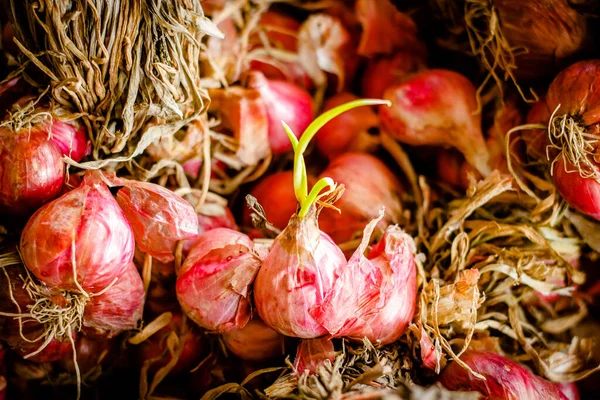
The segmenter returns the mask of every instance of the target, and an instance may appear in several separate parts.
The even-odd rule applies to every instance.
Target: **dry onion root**
[[[49,88],[51,108],[60,105],[73,115],[79,116],[89,131],[93,146],[93,159],[98,160],[117,155],[111,162],[125,162],[140,154],[151,143],[159,138],[171,135],[202,112],[207,106],[207,93],[200,88],[199,52],[202,35],[207,34],[221,35],[204,15],[199,1],[182,2],[174,0],[164,2],[149,0],[141,2],[135,1],[93,3],[77,1],[61,6],[52,1],[10,1],[10,15],[17,45],[22,53],[19,58],[23,66],[22,74],[28,82],[41,89]],[[98,168],[110,163],[106,160],[84,164],[86,168]],[[149,124],[155,120],[162,121],[157,125]]]

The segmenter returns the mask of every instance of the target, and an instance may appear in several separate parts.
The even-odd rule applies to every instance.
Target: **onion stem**
[[[282,120],[282,124],[287,135],[291,142],[294,153],[294,162],[293,173],[294,191],[296,198],[300,204],[301,209],[298,215],[301,219],[305,216],[311,206],[318,200],[320,191],[328,187],[331,189],[335,188],[335,182],[329,178],[320,179],[309,193],[308,188],[306,167],[303,155],[311,140],[322,127],[334,118],[347,111],[361,106],[376,105],[384,105],[391,106],[391,102],[387,100],[373,99],[359,99],[343,104],[325,112],[315,119],[305,130],[299,140],[296,137],[289,126]]]

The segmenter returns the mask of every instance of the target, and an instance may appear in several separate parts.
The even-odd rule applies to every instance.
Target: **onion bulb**
[[[384,94],[386,89],[401,82],[412,74],[425,69],[425,53],[401,51],[388,58],[382,58],[370,60],[362,80],[362,94],[369,98],[381,98]]]
[[[311,122],[314,114],[313,109],[312,98],[308,92],[295,84],[289,82],[278,80],[269,80],[261,73],[257,71],[251,71],[246,78],[246,87],[259,91],[261,99],[264,103],[268,119],[268,136],[272,154],[279,154],[293,150],[292,146],[281,124],[282,120],[286,122],[294,132],[302,132]]]
[[[250,320],[247,325],[240,329],[237,329],[223,335],[223,341],[228,350],[240,358],[247,361],[256,362],[265,361],[272,358],[283,355],[284,336],[278,333],[266,325],[259,319],[255,319]]]
[[[202,234],[193,245],[189,254],[179,272],[176,287],[177,297],[182,308],[188,317],[202,327],[206,329],[221,333],[227,332],[244,327],[250,319],[251,305],[249,296],[251,287],[260,264],[259,259],[252,253],[253,243],[245,234],[225,228],[217,228]]]
[[[125,273],[134,256],[134,238],[132,230],[128,222],[98,171],[88,171],[85,176],[81,185],[39,209],[28,221],[21,235],[20,250],[25,265],[40,281],[52,287],[71,290],[101,291]]]
[[[319,367],[323,365],[327,361],[333,362],[335,360],[336,354],[332,341],[327,338],[315,338],[317,339],[302,340],[298,346],[296,355],[294,361],[294,369],[297,375],[301,376],[306,373],[310,375],[316,373]]]
[[[402,206],[400,200],[403,190],[398,180],[382,161],[375,157],[367,154],[353,153],[346,153],[332,160],[320,176],[327,176],[345,187],[344,195],[335,203],[340,212],[330,209],[323,210],[319,219],[321,229],[331,237],[338,244],[349,241],[357,237],[362,231],[367,223],[378,216],[378,210],[384,206],[386,213],[379,226],[385,229],[389,224],[399,222],[402,211]]]
[[[481,129],[481,115],[477,111],[476,91],[471,82],[461,74],[449,70],[431,69],[417,74],[385,90],[384,98],[392,102],[392,107],[381,107],[380,114],[384,129],[401,142],[416,146],[431,145],[456,147],[464,156],[466,160],[483,176],[487,176],[491,171],[489,164],[489,156]]]
[[[370,130],[379,128],[380,123],[379,118],[372,108],[364,107],[351,110],[341,115],[327,123],[319,132],[315,137],[315,141],[318,151],[330,159],[347,152],[370,152],[376,149],[379,143],[378,139],[371,134]],[[350,101],[357,100],[358,97],[348,92],[343,92],[327,99],[322,110],[326,111]]]
[[[35,127],[30,130],[25,130],[21,132],[13,132],[5,128],[0,128],[0,214],[11,213],[22,215],[28,215],[44,204],[58,196],[62,190],[65,173],[65,167],[61,159],[61,153],[55,144],[48,140],[46,132],[39,127]]]
[[[440,376],[440,382],[448,389],[454,391],[477,391],[487,398],[500,400],[543,399],[567,400],[568,399],[556,385],[543,379],[516,363],[499,354],[492,352],[468,350],[459,358],[475,372],[483,376],[485,381],[477,377],[456,362],[449,363]]]

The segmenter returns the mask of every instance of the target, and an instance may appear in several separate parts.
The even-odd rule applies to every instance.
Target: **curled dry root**
[[[513,47],[502,33],[501,24],[492,0],[466,0],[465,7],[465,21],[471,50],[475,56],[479,58],[488,73],[484,80],[477,90],[477,97],[481,107],[481,98],[482,92],[492,78],[500,92],[499,98],[503,98],[503,83],[510,79],[517,89],[525,102],[534,102],[538,100],[537,95],[530,89],[530,96],[524,92],[518,83],[515,74],[517,66],[515,60],[518,55],[526,53],[528,49],[521,47]]]
[[[569,165],[575,167],[577,172],[584,178],[592,178],[600,181],[600,173],[598,169],[598,165],[593,158],[596,153],[598,144],[600,137],[596,135],[588,133],[583,125],[574,116],[567,114],[554,116],[560,107],[560,104],[552,115],[548,128],[548,135],[550,142],[547,151],[547,156],[549,160],[552,156],[550,153],[552,149],[556,149],[560,153],[551,161],[551,173],[553,173],[555,163],[562,157],[566,169]]]

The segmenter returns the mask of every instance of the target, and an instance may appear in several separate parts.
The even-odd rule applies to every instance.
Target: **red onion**
[[[63,122],[59,120],[53,120],[53,121],[48,129],[51,135],[50,138],[57,146],[62,155],[68,156],[75,161],[78,162],[86,156],[91,154],[92,148],[91,142],[87,137],[86,131],[84,126],[76,122]]]
[[[198,218],[191,204],[167,189],[156,184],[123,179],[121,182],[123,186],[117,193],[116,200],[123,211],[132,228],[137,246],[143,251],[163,262],[171,262],[174,258],[173,253],[178,241],[194,238],[198,235]]]
[[[372,60],[369,63],[362,79],[362,94],[369,98],[382,98],[386,89],[401,82],[412,74],[425,68],[425,53],[400,51],[390,58],[384,58]]]
[[[299,85],[310,90],[312,83],[310,79],[306,74],[301,67],[299,63],[280,59],[265,48],[259,35],[252,35],[250,39],[251,43],[251,54],[264,49],[265,55],[255,56],[251,57],[250,68],[261,72],[268,78],[283,80]],[[298,42],[297,33],[300,27],[300,23],[295,19],[287,15],[274,11],[269,10],[262,15],[258,25],[258,29],[264,32],[271,48],[296,54],[298,46]]]
[[[297,212],[298,203],[294,193],[293,180],[293,171],[284,171],[271,174],[263,178],[249,193],[255,197],[264,210],[268,221],[274,226],[279,229],[284,229],[292,215]],[[251,209],[244,206],[243,215],[243,224],[246,226],[252,226]],[[317,179],[309,175],[308,178],[308,186],[311,187]]]
[[[461,356],[461,360],[465,363],[475,372],[483,376],[485,380],[480,379],[454,361],[448,365],[440,376],[440,382],[448,389],[454,391],[476,391],[482,394],[485,398],[502,400],[537,399],[549,399],[564,400],[568,399],[558,387],[536,375],[518,364],[497,353],[469,350]]]
[[[247,236],[239,232],[224,228],[218,228],[202,234],[194,244],[178,275],[176,287],[177,296],[183,310],[192,320],[202,327],[221,333],[244,327],[250,318],[250,307],[249,291],[261,262],[252,254],[253,243]]]
[[[320,215],[320,228],[332,238],[338,244],[351,240],[362,231],[367,223],[378,216],[378,212],[381,207],[385,207],[386,214],[379,224],[383,229],[391,223],[399,222],[402,211],[400,197],[403,191],[400,184],[392,172],[377,158],[368,154],[348,153],[340,156],[331,161],[327,168],[322,172],[321,176],[327,176],[345,186],[344,195],[335,203],[340,212],[325,208]]]
[[[521,134],[525,147],[526,153],[535,160],[547,160],[547,154],[546,150],[549,144],[548,135],[547,130],[538,129],[536,130],[524,130]],[[526,121],[527,124],[547,124],[551,114],[548,110],[548,106],[545,99],[541,99],[533,105],[527,114]]]
[[[351,110],[334,119],[325,125],[316,136],[315,140],[317,148],[322,154],[331,159],[341,154],[352,151],[359,152],[369,152],[375,149],[378,145],[378,140],[369,134],[369,130],[373,128],[379,128],[380,123],[379,118],[372,108],[363,107]],[[343,92],[332,97],[327,100],[324,105],[323,112],[353,100],[357,100],[358,97],[348,92]]]
[[[203,346],[202,337],[187,320],[179,313],[174,313],[169,324],[140,344],[138,354],[139,360],[148,365],[149,372],[154,373],[159,369],[164,367],[173,361],[173,355],[169,350],[169,341],[173,342],[172,337],[179,339],[175,342],[178,348],[174,348],[177,358],[172,368],[168,373],[170,375],[177,375],[190,370],[199,362],[202,355]]]
[[[319,367],[323,365],[325,361],[334,362],[336,355],[332,340],[325,338],[315,338],[317,339],[302,340],[298,347],[294,363],[295,372],[300,376],[304,374],[305,372],[310,375],[315,373]]]
[[[102,368],[108,364],[119,349],[118,344],[116,340],[100,339],[93,339],[81,334],[75,342],[77,366],[83,376],[92,376],[96,373],[102,372]],[[74,375],[76,370],[72,354],[62,359],[58,362],[69,374]]]
[[[199,213],[197,217],[198,219],[198,234],[201,234],[207,231],[218,228],[228,228],[234,230],[238,230],[238,227],[234,217],[229,207],[225,206],[220,206],[220,211],[209,214],[205,214]]]
[[[284,337],[266,325],[259,319],[252,319],[243,328],[234,330],[223,335],[223,340],[227,349],[240,358],[247,361],[256,362],[264,361],[279,356],[283,355]]]
[[[27,317],[28,307],[34,304],[25,288],[21,277],[27,277],[27,273],[20,264],[2,266],[0,272],[0,313],[5,313],[10,315],[0,315],[0,338],[4,340],[13,351],[22,356],[27,357],[30,361],[40,363],[56,361],[65,357],[71,352],[71,344],[68,337],[44,337],[45,326],[32,318]],[[48,290],[49,301],[61,301],[60,297]],[[11,314],[23,315],[19,317]]]
[[[41,281],[52,287],[71,290],[101,291],[125,272],[134,255],[134,239],[132,230],[119,206],[96,171],[86,173],[80,186],[39,209],[29,220],[22,233],[20,247],[23,260],[28,269]]]
[[[210,103],[209,112],[216,112],[221,121],[220,129],[231,132],[236,146],[235,157],[245,165],[255,165],[270,154],[269,135],[269,125],[267,111],[260,94],[257,90],[241,88],[235,85],[226,89],[217,89],[209,90]]]
[[[580,399],[579,392],[575,383],[570,383],[572,382],[566,383],[567,382],[563,383],[556,383],[554,384],[557,389],[564,395],[566,400],[578,400]]]
[[[437,175],[441,182],[463,189],[467,189],[469,186],[469,172],[477,172],[475,171],[469,171],[470,167],[465,161],[465,160],[461,153],[453,149],[440,149],[437,156]]]
[[[416,36],[417,32],[417,27],[410,17],[403,13],[399,12],[390,0],[358,0],[355,4],[355,11],[361,23],[363,30],[358,50],[359,55],[370,57],[377,55],[388,55],[393,53],[399,49],[417,49],[422,47]]]
[[[431,69],[417,74],[386,90],[384,98],[392,102],[392,107],[381,107],[380,114],[384,128],[394,137],[401,142],[416,146],[429,145],[455,146],[465,156],[466,160],[484,176],[490,174],[489,156],[481,129],[481,115],[477,112],[477,101],[475,89],[470,81],[462,75],[452,71],[437,69]]]
[[[48,140],[44,131],[38,127],[34,127],[31,131],[13,132],[0,127],[0,214],[9,213],[28,215],[44,204],[58,196],[62,189],[65,173],[65,168],[59,151],[55,144]]]
[[[312,121],[314,115],[312,99],[309,93],[295,84],[289,82],[277,80],[269,80],[261,73],[257,71],[251,71],[246,78],[246,86],[259,92],[267,113],[268,121],[268,133],[271,150],[273,154],[279,154],[293,150],[292,146],[281,123],[282,120],[287,123],[292,130],[300,135]]]
[[[546,98],[548,111],[552,112],[552,118],[548,121],[550,145],[559,154],[550,153],[551,169],[556,187],[564,199],[577,210],[596,219],[600,218],[600,169],[598,154],[598,142],[597,138],[600,133],[600,89],[600,60],[589,60],[576,63],[561,72],[550,85]]]
[[[319,230],[314,214],[301,219],[297,215],[293,216],[288,225],[275,240],[268,255],[258,273],[254,288],[255,305],[260,316],[266,324],[283,335],[304,338],[313,338],[326,334],[327,330],[310,315],[310,310],[324,302],[325,295],[333,286],[335,279],[346,265],[346,259],[343,253],[328,235]]]
[[[83,317],[83,323],[86,333],[101,337],[110,338],[126,330],[131,330],[137,327],[138,323],[142,316],[145,295],[143,283],[135,265],[131,262],[122,276],[102,294],[92,297],[86,305]]]
[[[367,225],[362,242],[321,304],[311,315],[335,337],[346,337],[358,339],[368,338],[371,342],[385,344],[394,342],[402,336],[412,319],[415,310],[417,286],[416,281],[416,267],[414,257],[416,247],[412,238],[395,225],[387,228],[381,240],[369,253],[368,258],[363,255],[372,233],[382,216]]]

